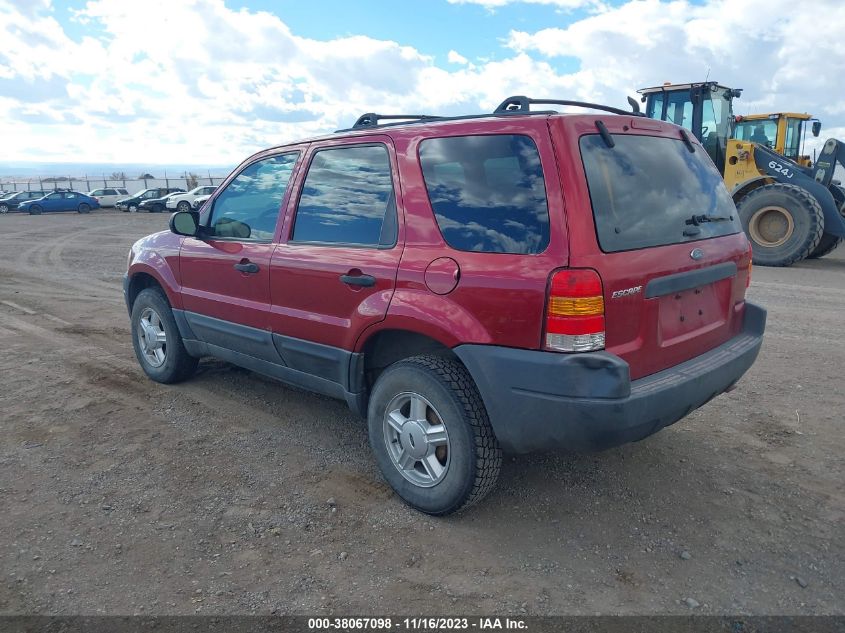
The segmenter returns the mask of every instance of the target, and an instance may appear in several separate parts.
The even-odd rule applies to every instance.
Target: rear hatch
[[[652,374],[704,353],[733,337],[741,328],[750,256],[737,211],[720,175],[702,146],[671,124],[624,117],[563,117],[550,119],[554,138],[567,148],[572,162],[562,172],[570,233],[570,267],[595,269],[602,279],[605,310],[606,349],[624,359],[630,366],[632,379]]]

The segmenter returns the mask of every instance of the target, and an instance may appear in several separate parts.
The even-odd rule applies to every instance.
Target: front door
[[[288,152],[263,157],[247,165],[219,193],[211,202],[200,221],[203,231],[201,238],[185,238],[180,253],[180,264],[183,304],[186,319],[197,337],[211,345],[271,361],[277,360],[269,332],[270,284],[270,260],[273,251],[278,221],[290,177],[300,152]]]
[[[358,337],[367,326],[384,319],[392,296],[403,243],[401,225],[398,221],[396,197],[399,191],[392,146],[388,139],[364,144],[353,138],[347,143],[313,144],[306,159],[308,170],[301,180],[298,203],[285,232],[290,237],[276,248],[271,261],[272,332],[288,366],[338,382],[343,382],[346,363]]]

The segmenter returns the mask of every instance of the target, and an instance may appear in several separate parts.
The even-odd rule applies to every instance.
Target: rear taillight
[[[605,326],[603,293],[601,279],[596,271],[587,269],[563,270],[553,273],[547,302],[544,346],[547,350],[566,352],[584,352],[605,349]]]

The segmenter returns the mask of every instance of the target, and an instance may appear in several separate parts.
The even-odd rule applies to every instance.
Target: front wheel
[[[186,212],[191,210],[191,205],[189,202],[182,200],[184,201],[180,201],[177,205],[177,210],[181,212]]]
[[[392,364],[379,377],[372,391],[368,413],[369,440],[377,462],[386,480],[406,503],[428,514],[446,515],[470,506],[488,494],[497,480],[501,465],[501,451],[490,424],[483,402],[469,373],[457,360],[433,356],[418,356]]]
[[[0,214],[6,214],[9,212],[9,208],[7,204],[0,204]]]
[[[128,212],[133,213],[137,212],[138,208],[137,205],[130,205],[128,208]]]
[[[147,288],[138,295],[132,307],[131,320],[132,341],[137,360],[148,377],[157,382],[168,384],[183,381],[194,374],[199,360],[189,355],[184,345],[169,304],[165,296],[159,289]]]
[[[737,201],[737,207],[743,227],[751,242],[754,264],[766,266],[788,266],[805,258],[812,253],[821,239],[824,227],[824,218],[820,204],[808,191],[798,186],[779,183],[772,183],[755,189]]]
[[[85,203],[81,203],[78,208],[78,212],[81,214],[85,214],[90,213],[91,208],[89,204]]]
[[[29,208],[29,214],[32,215],[38,215],[42,214],[42,209],[39,205],[35,205]]]

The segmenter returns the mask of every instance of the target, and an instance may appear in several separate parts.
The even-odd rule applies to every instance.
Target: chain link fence
[[[197,186],[218,185],[225,181],[225,176],[213,176],[201,177],[190,174],[185,174],[181,177],[143,178],[113,178],[108,177],[96,178],[87,176],[79,177],[44,177],[20,178],[0,178],[0,191],[10,192],[25,191],[45,191],[57,189],[68,189],[85,193],[99,188],[124,188],[131,195],[148,188],[164,187],[169,188],[181,188],[187,191]]]

